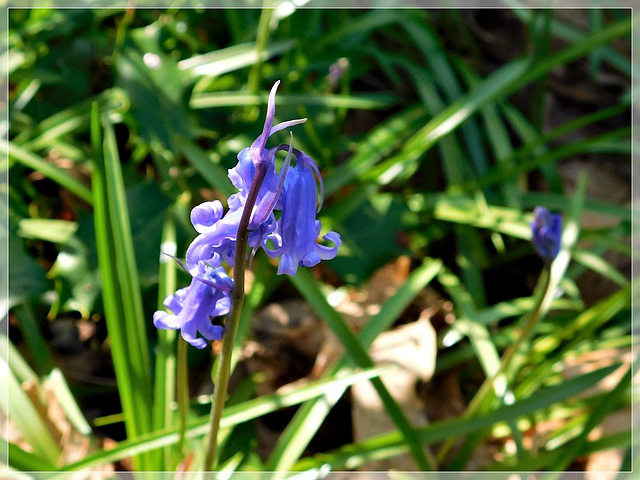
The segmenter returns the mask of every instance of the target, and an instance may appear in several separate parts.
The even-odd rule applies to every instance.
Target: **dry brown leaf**
[[[418,321],[402,326],[378,336],[369,351],[376,365],[395,365],[399,367],[380,376],[390,394],[403,410],[414,427],[424,426],[427,422],[425,407],[417,392],[416,384],[430,380],[434,373],[437,347],[435,332],[428,317],[425,313]],[[384,406],[373,386],[368,380],[352,385],[352,405],[354,436],[355,442],[396,429],[394,423],[388,416]],[[415,470],[416,466],[409,454],[382,461],[368,462],[361,467],[364,470]]]

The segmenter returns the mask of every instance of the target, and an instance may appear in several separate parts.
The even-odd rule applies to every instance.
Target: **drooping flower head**
[[[275,248],[270,250],[265,243],[264,249],[270,257],[280,257],[280,263],[277,274],[295,275],[299,266],[310,267],[317,265],[321,260],[328,260],[334,258],[342,242],[339,234],[335,232],[329,232],[322,238],[333,243],[333,247],[322,246],[316,242],[321,230],[321,222],[316,219],[316,214],[320,210],[324,195],[322,179],[315,163],[305,152],[296,151],[296,167],[292,168],[285,179],[282,197],[282,217],[278,220],[275,232],[267,237],[266,241],[271,241],[275,244]],[[317,198],[316,176],[320,185],[320,199]]]
[[[537,253],[546,262],[550,263],[555,259],[559,252],[561,243],[562,227],[562,216],[559,214],[551,214],[547,208],[538,206],[534,210],[534,219],[531,223],[532,237],[532,242]]]
[[[163,311],[156,311],[153,318],[154,324],[158,329],[180,329],[182,337],[190,344],[200,349],[204,348],[208,341],[218,340],[222,338],[224,331],[222,326],[212,324],[211,318],[227,314],[230,308],[229,294],[233,287],[233,281],[227,275],[222,267],[213,267],[202,261],[198,263],[198,272],[193,278],[190,285],[177,291],[174,295],[167,296],[163,303],[165,307],[175,313],[169,314]]]

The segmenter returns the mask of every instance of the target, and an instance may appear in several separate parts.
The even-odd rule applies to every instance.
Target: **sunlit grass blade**
[[[306,270],[299,270],[296,275],[291,281],[305,298],[310,302],[325,321],[343,345],[350,360],[361,368],[373,368],[374,364],[369,355],[366,348],[349,328],[341,315],[336,312],[328,303],[310,273]],[[436,467],[427,457],[419,442],[417,442],[414,431],[405,415],[379,378],[372,378],[371,382],[382,402],[388,415],[403,434],[405,438],[412,456],[420,470],[432,470]]]
[[[230,47],[221,49],[192,57],[178,62],[178,68],[194,76],[216,77],[254,64],[259,60],[264,60],[288,51],[295,47],[296,41],[287,40],[272,43],[258,55],[254,43],[237,44]]]
[[[379,375],[384,371],[394,367],[384,366],[371,369],[355,371],[351,370],[344,370],[341,375],[331,378],[314,381],[286,392],[267,395],[228,407],[224,410],[221,422],[221,428],[230,428],[241,423],[249,421],[280,409],[296,405],[316,397],[323,396],[335,390],[342,391],[353,384]],[[137,439],[128,439],[119,443],[116,447],[110,450],[96,452],[75,463],[64,466],[62,470],[67,471],[83,470],[103,465],[169,445],[175,444],[178,439],[178,427],[145,435]],[[203,437],[208,431],[208,417],[202,417],[188,425],[187,438]],[[68,473],[55,477],[60,479],[68,478]]]
[[[509,161],[513,152],[513,146],[509,137],[509,132],[507,127],[498,112],[496,103],[491,103],[479,110],[484,121],[486,133],[493,152],[493,156],[497,164],[505,164]],[[516,208],[520,207],[520,191],[518,183],[518,179],[510,179],[500,184],[506,206]],[[457,67],[466,81],[470,88],[476,88],[480,80],[468,66],[462,62],[456,62]],[[485,166],[481,173],[485,172],[487,167]]]
[[[57,183],[88,203],[92,203],[92,194],[90,189],[79,181],[74,176],[60,168],[48,162],[39,156],[11,142],[0,140],[0,152],[12,159],[38,172]]]
[[[5,416],[9,418],[24,440],[33,448],[34,454],[43,459],[43,463],[57,464],[61,451],[45,422],[46,421],[20,384],[4,359],[0,359],[0,390],[7,393],[0,395],[0,406]]]
[[[332,407],[343,395],[343,391],[335,389],[322,398],[303,404],[280,437],[266,465],[269,470],[288,470],[296,462]],[[362,345],[366,348],[370,346],[378,335],[390,327],[403,310],[422,289],[429,283],[442,267],[442,261],[426,259],[423,264],[414,271],[403,286],[381,308],[380,312],[371,318],[358,337]],[[329,316],[338,316],[337,312],[328,304],[322,293],[317,292],[307,297],[307,299],[325,322]],[[327,372],[327,376],[335,375],[348,364],[348,358],[344,355],[336,365]]]
[[[407,141],[399,153],[385,162],[387,169],[394,168],[396,164],[411,164],[419,160],[425,152],[435,145],[439,140],[454,131],[470,117],[490,102],[503,98],[528,84],[557,67],[575,60],[597,47],[629,33],[632,27],[631,19],[624,19],[582,40],[549,57],[536,61],[526,58],[513,61],[487,77],[473,90],[450,105],[411,137]]]
[[[102,122],[98,106],[94,105],[92,112],[91,133],[94,156],[94,168],[92,174],[92,187],[94,198],[94,218],[97,251],[102,283],[102,295],[114,366],[128,434],[132,439],[150,431],[151,426],[151,390],[149,346],[147,341],[132,243],[118,155],[113,132],[109,124],[105,122],[105,138],[102,137]],[[137,469],[154,469],[148,455],[132,459]]]
[[[155,350],[155,372],[153,384],[154,393],[153,400],[153,412],[152,419],[154,431],[164,430],[173,426],[173,414],[171,406],[175,399],[176,391],[176,331],[159,329],[157,344]],[[176,262],[164,253],[175,257],[177,253],[176,228],[173,209],[169,208],[163,226],[160,257],[159,261],[158,310],[164,309],[163,301],[166,296],[176,291]],[[163,457],[160,462],[164,469],[170,468],[168,461],[171,453],[170,449],[165,449],[162,453]]]
[[[434,217],[442,220],[469,225],[476,227],[489,229],[518,238],[528,239],[531,235],[530,228],[524,216],[520,211],[506,207],[490,206],[485,207],[482,212],[478,208],[477,203],[467,197],[461,196],[451,196],[443,195],[438,200],[433,211]]]
[[[426,122],[427,115],[424,108],[419,105],[417,106],[409,107],[394,115],[372,130],[358,145],[356,150],[351,158],[339,166],[332,172],[328,174],[324,180],[326,197],[328,197],[355,178],[364,174],[387,154],[399,147],[412,131]]]
[[[305,95],[283,94],[278,97],[278,105],[296,105],[319,106],[329,108],[345,108],[369,110],[386,109],[398,103],[399,99],[393,95],[383,93],[379,94],[362,94],[355,96],[334,95],[330,94],[315,95],[309,94]],[[266,104],[268,99],[267,94],[250,94],[238,92],[195,93],[189,105],[193,108],[205,108],[239,106],[253,106]]]
[[[509,406],[504,406],[492,412],[473,419],[457,418],[437,422],[418,430],[420,439],[427,446],[444,440],[468,435],[491,427],[497,424],[529,415],[580,394],[613,372],[620,365],[613,365],[570,379],[565,382],[548,387],[541,388],[529,397]],[[403,443],[402,435],[398,431],[370,438],[360,443],[347,445],[336,450],[300,460],[294,467],[295,470],[306,470],[330,463],[333,469],[354,469],[370,459],[382,459],[406,452],[407,448]]]
[[[620,286],[624,287],[629,281],[625,276],[612,265],[600,256],[597,255],[592,252],[584,250],[578,250],[578,249],[573,252],[573,258],[579,263],[599,274],[603,277],[608,279]]]
[[[571,441],[567,455],[563,457],[560,461],[552,466],[552,469],[558,472],[565,471],[570,465],[574,458],[582,453],[587,442],[587,437],[604,419],[612,410],[618,407],[623,397],[624,391],[628,389],[631,384],[633,374],[637,373],[640,366],[636,357],[635,365],[630,365],[625,373],[614,388],[599,402],[595,405],[593,410],[585,423],[579,436]],[[545,477],[545,480],[550,480],[559,478],[560,474],[551,474]],[[629,418],[631,421],[631,412],[629,412]]]
[[[630,287],[627,286],[595,304],[581,313],[568,325],[562,330],[562,336],[546,338],[546,348],[551,351],[556,350],[555,354],[533,369],[516,388],[516,396],[521,397],[526,397],[533,394],[547,379],[552,370],[565,355],[569,355],[584,341],[593,337],[595,332],[623,310],[629,308],[631,301]]]
[[[490,169],[484,176],[476,181],[463,184],[460,188],[469,189],[480,187],[484,188],[539,168],[557,161],[577,155],[595,153],[631,154],[631,145],[629,141],[630,129],[625,127],[620,129],[611,131],[582,140],[566,144],[539,156],[518,163],[509,167],[498,166]],[[519,150],[514,153],[514,157],[519,157],[523,151]]]
[[[404,22],[403,26],[412,38],[429,66],[434,80],[444,93],[444,98],[447,103],[451,103],[463,95],[463,91],[455,71],[450,62],[450,58],[445,51],[432,28],[426,23],[411,21]],[[465,151],[476,174],[483,174],[487,168],[487,158],[483,144],[483,134],[480,130],[478,123],[474,117],[469,117],[469,119],[461,125],[461,133],[466,147]]]
[[[90,114],[93,102],[98,102],[101,112],[106,113],[122,111],[129,108],[129,102],[123,91],[117,88],[105,90],[94,97],[57,112],[39,123],[35,132],[26,131],[14,139],[20,146],[33,152],[52,147],[57,144],[62,137],[71,133],[77,133],[86,131],[90,123]],[[27,134],[31,137],[23,139]],[[35,139],[30,138],[35,135]]]

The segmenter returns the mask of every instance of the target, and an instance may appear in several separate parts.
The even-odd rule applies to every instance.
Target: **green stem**
[[[234,284],[231,302],[231,310],[227,318],[225,326],[225,334],[220,355],[218,379],[214,388],[209,427],[209,436],[207,442],[207,448],[204,467],[205,471],[210,471],[214,468],[217,457],[217,440],[220,421],[227,395],[227,391],[231,370],[232,353],[239,325],[240,316],[244,299],[244,289],[247,249],[249,234],[248,227],[252,211],[265,176],[267,167],[266,162],[259,162],[256,168],[254,178],[250,188],[239,225],[237,234],[233,276]]]
[[[462,417],[469,419],[475,415],[493,386],[498,394],[502,398],[506,392],[507,388],[506,377],[504,387],[501,391],[495,386],[496,380],[500,377],[507,371],[513,357],[517,352],[521,346],[528,338],[537,322],[542,306],[545,302],[545,299],[553,292],[549,292],[550,280],[550,265],[545,265],[541,273],[541,277],[538,284],[539,293],[537,301],[516,341],[504,352],[498,370],[491,376],[485,379],[485,380],[465,411]],[[451,437],[440,449],[437,455],[437,459],[438,465],[442,463],[457,439]]]
[[[189,405],[188,375],[187,354],[187,342],[178,337],[177,360],[177,399],[179,415],[179,438],[177,450],[181,458],[185,441],[187,424],[187,416]]]

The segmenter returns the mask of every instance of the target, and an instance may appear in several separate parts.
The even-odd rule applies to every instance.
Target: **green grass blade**
[[[343,395],[343,391],[335,389],[323,397],[311,402],[302,405],[292,420],[281,435],[266,465],[266,469],[277,470],[289,470],[302,453],[332,407]],[[443,265],[441,261],[426,259],[422,265],[412,272],[406,283],[382,306],[380,311],[368,321],[359,336],[360,343],[366,348],[370,346],[378,335],[390,327],[397,317],[412,300],[434,277]],[[327,321],[328,316],[338,316],[337,312],[331,307],[320,293],[306,298],[320,317]],[[344,354],[335,367],[329,370],[326,375],[334,375],[347,365],[347,358]]]
[[[259,56],[254,43],[237,44],[230,47],[217,50],[200,55],[195,56],[178,62],[178,68],[195,77],[200,76],[215,77],[255,64],[258,60],[263,61],[275,56],[289,51],[296,46],[296,41],[289,40],[275,42],[271,44],[263,50]]]
[[[26,304],[17,305],[14,310],[18,321],[18,325],[29,350],[32,354],[32,358],[36,371],[41,375],[47,374],[52,370],[54,363],[48,346],[42,334],[42,329],[34,314],[33,309],[30,304]]]
[[[387,168],[395,168],[396,164],[411,164],[419,160],[421,156],[441,139],[452,132],[485,105],[521,89],[558,66],[566,64],[586,54],[597,47],[629,33],[633,25],[631,19],[624,19],[582,40],[549,57],[536,61],[529,59],[521,59],[513,61],[487,77],[473,90],[452,104],[436,116],[408,140],[399,154],[387,161]]]
[[[342,317],[329,305],[309,271],[305,269],[300,269],[291,281],[305,298],[313,305],[317,312],[326,322],[343,345],[351,361],[362,368],[372,368],[374,365],[365,347],[351,331]],[[412,455],[418,467],[422,470],[431,470],[435,467],[430,463],[416,438],[415,434],[404,413],[395,401],[379,378],[374,378],[370,381],[380,397],[387,413],[405,437]]]
[[[349,96],[332,94],[304,95],[283,94],[278,96],[278,105],[293,105],[318,106],[328,108],[344,108],[370,110],[383,110],[391,107],[399,103],[399,98],[391,94],[381,93],[379,94],[363,94],[356,96]],[[195,93],[190,102],[191,108],[197,109],[206,108],[240,106],[251,106],[266,105],[268,98],[267,94],[250,94],[238,92]]]
[[[569,43],[579,43],[585,39],[586,33],[574,26],[554,18],[551,23],[551,34]],[[622,73],[632,75],[632,66],[628,58],[616,49],[610,46],[604,46],[599,49],[599,53],[603,61],[608,63]],[[528,23],[535,11],[528,8],[521,8],[525,6],[519,1],[509,0],[505,0],[505,4],[517,7],[510,10],[524,22]]]
[[[4,334],[0,334],[0,356],[7,364],[11,366],[12,371],[20,383],[27,381],[37,381],[37,375],[31,368],[19,351],[9,339]]]
[[[173,424],[173,416],[171,405],[175,400],[176,382],[176,342],[177,332],[173,330],[165,330],[159,329],[157,344],[155,350],[155,373],[153,385],[154,389],[152,422],[154,431],[169,429]],[[173,209],[169,208],[167,212],[162,231],[161,250],[159,261],[160,266],[157,309],[164,309],[163,301],[166,296],[175,292],[177,288],[176,283],[177,270],[175,261],[163,252],[173,256],[177,256],[176,233],[176,227]],[[158,459],[165,470],[169,467],[167,461],[170,457],[170,449],[165,449],[162,453],[163,458]]]
[[[490,413],[473,419],[457,418],[436,422],[419,430],[420,439],[425,444],[433,444],[444,440],[468,435],[491,427],[496,424],[528,415],[569,399],[585,391],[617,369],[620,365],[613,365],[568,380],[559,384],[542,388],[529,397],[509,406],[504,406]],[[330,452],[302,460],[295,465],[294,470],[305,470],[318,467],[329,463],[333,469],[354,469],[370,459],[382,459],[406,452],[406,446],[402,445],[402,435],[397,431],[370,438],[358,444],[351,444]]]
[[[463,92],[456,74],[450,62],[450,57],[440,43],[434,31],[425,23],[414,21],[404,22],[403,26],[412,38],[417,46],[421,51],[434,79],[438,84],[445,95],[445,99],[449,104],[462,96]],[[487,160],[482,140],[483,136],[474,117],[471,117],[461,125],[461,132],[466,144],[466,151],[476,174],[483,174],[487,168]]]
[[[0,140],[0,151],[3,155],[7,155],[12,159],[38,172],[54,181],[88,203],[92,203],[92,194],[89,188],[88,188],[64,170],[49,163],[37,155],[11,142]]]
[[[410,133],[426,121],[427,115],[424,108],[419,105],[404,109],[399,113],[390,117],[372,130],[358,145],[356,150],[351,158],[339,166],[324,179],[325,193],[328,197],[353,180],[367,173],[371,167],[381,160],[384,156],[400,146]]]
[[[628,389],[631,384],[633,374],[637,373],[639,365],[635,357],[635,365],[630,365],[625,373],[618,383],[594,408],[592,412],[589,416],[579,436],[572,440],[567,452],[558,463],[554,464],[552,468],[559,472],[565,471],[570,465],[575,458],[581,455],[587,442],[587,438],[594,428],[601,424],[606,416],[619,406],[625,390]],[[560,474],[551,474],[545,477],[545,480],[557,479]]]
[[[0,390],[6,394],[0,395],[0,408],[11,421],[27,443],[32,447],[36,456],[41,457],[42,461],[53,465],[57,464],[61,451],[47,426],[43,417],[15,377],[9,366],[4,359],[0,359]]]
[[[622,287],[626,286],[629,281],[624,275],[608,262],[601,257],[592,252],[579,249],[573,251],[573,258],[579,263]]]
[[[198,146],[189,139],[182,138],[179,143],[181,151],[189,162],[198,172],[211,185],[227,197],[235,192],[234,188],[227,177],[227,173],[222,166],[211,161],[205,152]]]
[[[136,310],[130,315],[137,301],[132,298],[137,293],[131,290],[132,284],[126,275],[133,252],[123,252],[125,243],[130,242],[129,224],[123,226],[123,212],[127,203],[115,204],[119,201],[123,202],[122,179],[119,173],[117,154],[114,150],[113,130],[107,129],[107,137],[103,143],[100,113],[96,104],[92,111],[91,133],[94,156],[94,167],[92,173],[92,183],[97,254],[101,277],[102,295],[116,377],[128,435],[135,438],[149,431],[151,426],[150,417],[151,406],[150,365],[148,354],[148,343],[140,338],[139,329],[144,319]],[[146,456],[133,458],[135,469],[151,469],[150,458]],[[128,242],[123,237],[129,232]]]
[[[3,452],[7,452],[8,460],[7,464],[12,468],[22,471],[53,471],[56,469],[55,464],[33,453],[26,451],[17,445],[8,441],[2,437],[0,437],[0,447]],[[25,478],[27,477],[21,476],[17,478]],[[6,478],[11,478],[10,476]]]
[[[109,112],[126,111],[129,107],[129,103],[124,93],[115,87],[104,91],[92,98],[71,106],[50,116],[38,124],[36,132],[37,138],[23,142],[23,136],[31,132],[25,132],[16,136],[15,142],[20,143],[22,147],[34,152],[59,146],[60,138],[68,134],[86,131],[90,123],[91,107],[94,102],[98,102],[101,112]]]
[[[127,345],[131,370],[136,376],[130,379],[142,395],[146,395],[148,400],[138,403],[138,407],[150,407],[151,385],[150,373],[151,369],[148,340],[146,326],[148,322],[144,314],[140,289],[140,283],[136,263],[134,247],[121,167],[115,136],[112,125],[106,120],[103,124],[104,130],[104,151],[105,173],[107,184],[107,197],[109,201],[109,211],[111,216],[112,234],[113,242],[117,259],[116,268],[120,285],[121,298],[126,328]],[[150,413],[138,415],[144,418]]]
[[[333,391],[343,391],[353,384],[379,375],[391,367],[385,366],[371,369],[354,371],[343,371],[339,377],[314,381],[285,393],[265,395],[255,399],[228,407],[224,410],[221,421],[221,428],[230,428],[241,423],[246,422],[286,407],[290,407]],[[61,470],[70,471],[85,470],[170,445],[175,444],[178,439],[178,427],[145,435],[137,439],[129,439],[121,442],[113,449],[94,453],[77,462],[64,466]],[[208,433],[208,417],[202,417],[190,424],[186,434],[190,438],[201,437]],[[59,475],[60,480],[69,477],[67,473]]]

